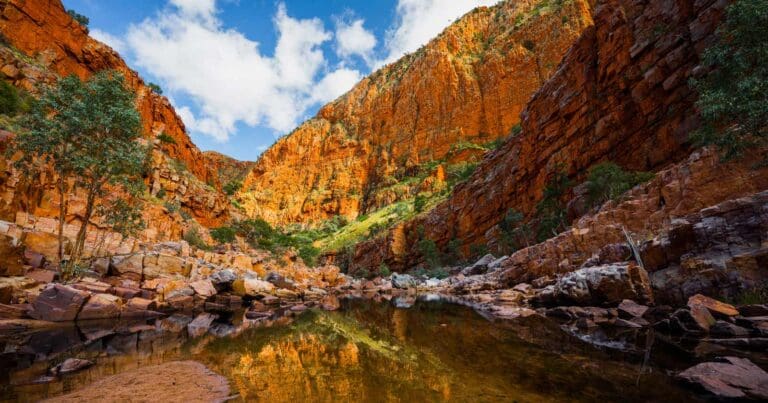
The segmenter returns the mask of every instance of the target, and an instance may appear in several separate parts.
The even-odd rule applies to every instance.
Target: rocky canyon
[[[114,49],[91,37],[88,19],[56,0],[0,0],[0,251],[0,401],[97,400],[110,390],[121,401],[258,401],[409,400],[420,401],[732,401],[768,399],[768,172],[766,165],[768,4],[763,0],[506,0],[468,10],[418,49],[378,68],[288,133],[283,133],[253,161],[241,161],[196,144],[176,109],[179,91],[166,96]],[[80,131],[103,141],[96,156],[77,153],[92,146]],[[185,1],[170,1],[157,15],[191,8]],[[208,29],[225,23],[201,19]]]

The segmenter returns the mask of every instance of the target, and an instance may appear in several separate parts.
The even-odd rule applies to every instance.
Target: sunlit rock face
[[[131,70],[114,50],[90,37],[87,31],[70,17],[59,0],[0,1],[0,31],[8,46],[0,47],[0,60],[10,75],[4,73],[6,79],[16,86],[35,93],[41,85],[54,83],[57,76],[75,74],[83,79],[100,70],[117,70],[124,74],[128,86],[136,92],[137,107],[142,119],[144,137],[156,146],[153,158],[153,171],[148,179],[150,187],[161,180],[171,188],[169,197],[179,201],[200,223],[209,226],[220,225],[228,219],[230,206],[226,196],[220,192],[219,167],[236,163],[223,158],[208,159],[192,142],[181,119],[177,114],[167,98],[152,91],[135,71]],[[19,180],[2,163],[4,192],[3,198],[6,204],[0,206],[5,219],[10,220],[19,207],[28,212],[32,212],[22,199],[30,189],[15,189]],[[159,238],[166,239],[181,232],[181,227],[174,226],[173,219],[153,213],[148,222],[162,221],[165,227],[171,226],[170,232],[156,227],[157,232],[169,233]],[[30,187],[35,191],[43,193],[39,199],[49,201],[50,210],[58,210],[57,203],[41,180],[34,180]],[[169,165],[183,166],[193,179],[185,182],[177,175],[168,174]],[[36,215],[51,216],[45,206],[37,206],[39,210]],[[163,133],[173,141],[159,141],[155,138]],[[72,211],[74,217],[80,211]],[[80,204],[75,202],[73,210]]]
[[[519,121],[519,113],[531,96],[555,71],[561,58],[585,28],[592,24],[589,1],[579,0],[560,2],[526,0],[504,2],[492,8],[479,8],[460,19],[422,49],[376,72],[363,80],[345,95],[323,107],[317,115],[280,140],[263,154],[245,181],[243,190],[238,196],[250,216],[258,216],[277,224],[318,221],[337,215],[353,217],[410,196],[391,190],[392,178],[401,179],[426,162],[444,159],[455,162],[481,158],[482,152],[477,150],[456,151],[459,142],[485,144],[506,136]]]

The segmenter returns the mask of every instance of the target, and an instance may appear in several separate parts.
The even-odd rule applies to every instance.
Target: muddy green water
[[[98,379],[127,370],[178,359],[196,359],[227,378],[239,401],[359,401],[404,402],[441,401],[473,402],[612,401],[693,401],[698,396],[672,379],[660,367],[686,366],[686,360],[660,346],[650,346],[647,334],[631,334],[632,345],[619,349],[597,346],[571,334],[552,321],[536,317],[510,321],[490,321],[469,308],[445,302],[421,301],[407,309],[399,308],[392,303],[345,299],[337,312],[308,311],[295,318],[281,318],[266,326],[244,329],[222,317],[204,337],[188,338],[182,317],[176,317],[155,322],[114,324],[90,323],[33,333],[1,336],[0,391],[3,401],[33,401],[75,390]],[[60,378],[46,377],[47,368],[69,356],[96,360],[94,367]]]

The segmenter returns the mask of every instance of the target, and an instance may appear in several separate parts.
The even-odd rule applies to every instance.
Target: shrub
[[[529,224],[524,222],[524,214],[510,207],[499,225],[501,232],[501,240],[503,248],[507,252],[511,252],[529,246],[532,242],[532,232]]]
[[[163,94],[163,90],[162,89],[158,84],[152,82],[148,82],[147,85],[151,90],[159,95],[161,95]]]
[[[242,188],[242,183],[243,182],[234,180],[229,182],[223,187],[224,192],[228,195],[231,196],[233,195]]]
[[[71,9],[67,10],[67,12],[71,17],[86,29],[86,32],[88,29],[89,22],[89,18]]]
[[[429,271],[427,271],[426,275],[431,278],[443,279],[448,277],[449,275],[448,271],[443,268],[436,268]]]
[[[388,277],[391,273],[391,271],[387,265],[383,262],[382,262],[379,267],[378,272],[380,276],[384,277]]]
[[[461,240],[454,238],[448,242],[446,249],[447,251],[444,257],[444,263],[450,265],[456,264],[461,261],[462,256],[461,251]]]
[[[320,250],[309,244],[306,245],[303,245],[299,248],[298,253],[306,265],[311,266],[315,266],[317,263],[317,257],[319,256]]]
[[[768,3],[764,0],[739,0],[728,6],[725,21],[718,29],[718,41],[703,54],[703,64],[714,69],[700,81],[693,80],[692,85],[700,92],[697,104],[704,126],[693,135],[694,142],[701,145],[714,144],[724,151],[724,158],[728,159],[739,156],[746,150],[756,145],[765,145],[768,137],[768,66],[765,59],[768,51]]]
[[[519,135],[522,131],[522,128],[520,123],[519,123],[512,127],[510,134],[511,136],[515,136]]]
[[[161,143],[172,144],[177,144],[174,138],[164,132],[163,132],[157,136],[157,138]]]
[[[177,202],[166,201],[165,203],[164,201],[164,206],[168,211],[168,212],[172,214],[178,212],[180,209],[180,204]]]
[[[234,242],[236,233],[234,228],[230,227],[219,227],[210,230],[210,234],[213,239],[220,244],[224,244]]]
[[[417,246],[419,251],[422,257],[424,257],[426,263],[432,268],[436,268],[440,266],[439,252],[436,244],[433,240],[426,238],[419,240]]]
[[[190,244],[190,245],[202,250],[211,250],[212,248],[203,240],[197,227],[192,227],[183,234],[183,239]]]
[[[595,206],[604,203],[605,201],[615,199],[629,190],[638,184],[648,181],[653,177],[653,173],[643,172],[629,172],[625,171],[615,163],[609,162],[594,165],[589,172],[586,184],[588,193],[588,202],[590,206]]]
[[[11,116],[15,115],[20,110],[20,100],[17,89],[12,85],[4,80],[0,80],[0,114],[3,114]]]
[[[536,205],[537,229],[537,240],[541,242],[557,234],[568,226],[566,211],[566,207],[562,199],[573,184],[562,170],[558,170],[548,183],[544,190],[544,194],[542,200]]]
[[[428,198],[420,194],[415,197],[414,202],[414,211],[418,213],[422,212],[428,201]]]

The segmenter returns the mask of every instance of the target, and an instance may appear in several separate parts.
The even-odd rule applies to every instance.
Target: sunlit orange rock
[[[582,31],[592,24],[589,1],[581,0],[563,2],[562,7],[542,1],[526,0],[504,2],[493,8],[477,8],[446,29],[440,36],[421,49],[365,78],[348,93],[323,107],[317,115],[280,140],[262,155],[244,182],[244,189],[238,196],[249,216],[262,218],[274,224],[319,221],[339,214],[351,218],[404,198],[409,195],[384,194],[392,179],[402,179],[424,162],[449,158],[453,146],[460,141],[484,144],[506,136],[519,121],[519,114],[530,97],[557,68],[558,62]],[[480,157],[476,152],[463,155],[459,160]]]

